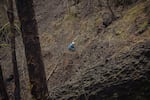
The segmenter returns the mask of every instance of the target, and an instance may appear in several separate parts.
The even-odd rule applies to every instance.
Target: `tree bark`
[[[11,33],[11,38],[10,36],[11,40],[11,54],[12,56],[13,70],[15,82],[15,88],[14,92],[15,100],[20,100],[21,96],[20,98],[20,88],[19,75],[17,63],[16,54],[16,52],[15,43],[16,45],[15,40],[15,33],[14,18],[14,13],[13,4],[13,0],[8,0],[8,11],[7,12],[10,25]]]
[[[3,76],[2,72],[1,63],[0,64],[0,100],[9,100],[8,96],[5,85],[3,80]]]
[[[46,76],[45,74],[43,60],[42,62],[41,50],[38,33],[37,27],[37,23],[35,17],[35,13],[33,7],[33,0],[16,0],[16,3],[19,17],[21,24],[21,28],[23,41],[25,48],[25,52],[27,63],[29,75],[31,86],[31,93],[33,98],[37,100],[47,100],[48,98],[48,90],[46,82]]]

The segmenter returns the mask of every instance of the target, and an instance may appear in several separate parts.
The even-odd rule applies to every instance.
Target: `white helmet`
[[[75,44],[75,42],[72,42],[72,44]]]

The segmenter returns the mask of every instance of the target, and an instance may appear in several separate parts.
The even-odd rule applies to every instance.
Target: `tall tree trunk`
[[[15,29],[14,22],[14,13],[13,4],[13,0],[8,0],[8,9],[7,14],[8,12],[8,18],[10,23],[11,33],[11,52],[12,56],[13,70],[15,82],[15,88],[14,92],[15,100],[20,100],[20,89],[19,74],[18,69],[16,56],[15,41],[15,31],[14,27]]]
[[[2,69],[1,66],[1,61],[0,64],[0,100],[9,100],[8,96],[5,85],[3,79]],[[0,60],[1,60],[1,59],[0,58]]]
[[[37,100],[47,100],[48,98],[48,90],[46,82],[46,76],[45,74],[43,60],[42,62],[41,50],[38,33],[37,27],[37,23],[35,18],[35,14],[33,6],[33,0],[16,0],[16,3],[19,17],[21,24],[21,28],[23,41],[25,48],[25,54],[26,56],[28,69],[31,86],[31,93],[33,98]]]

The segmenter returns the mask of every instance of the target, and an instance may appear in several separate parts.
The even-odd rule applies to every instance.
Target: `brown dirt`
[[[49,90],[50,96],[55,100],[124,100],[149,100],[150,90],[149,84],[150,56],[150,37],[149,12],[148,8],[150,3],[149,0],[134,0],[138,1],[124,7],[120,5],[116,7],[112,6],[113,11],[117,17],[117,19],[113,21],[105,28],[103,24],[104,20],[103,19],[104,15],[109,15],[111,15],[105,3],[106,0],[80,0],[77,4],[73,2],[78,0],[63,0],[64,1],[56,0],[45,0],[41,1],[37,0],[34,0],[35,11],[38,24],[39,31],[43,57],[47,78],[47,82]],[[26,63],[23,46],[19,35],[16,40],[17,44],[17,56],[20,74],[21,82],[21,90],[22,100],[31,100],[29,92],[30,88],[28,74],[26,66]],[[8,55],[2,62],[3,62],[2,66],[5,71],[4,75],[6,79],[11,72],[10,66],[12,66],[11,59],[9,47],[5,47],[3,51]],[[77,42],[75,43],[76,51],[71,53],[67,48],[68,44],[73,41]],[[10,87],[10,96],[13,92],[13,87],[10,82],[8,88]],[[112,17],[108,16],[108,19]]]

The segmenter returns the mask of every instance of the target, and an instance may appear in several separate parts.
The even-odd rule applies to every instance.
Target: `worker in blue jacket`
[[[75,45],[74,47],[75,43],[76,42],[73,42],[68,45],[68,50],[73,51],[75,51]]]

